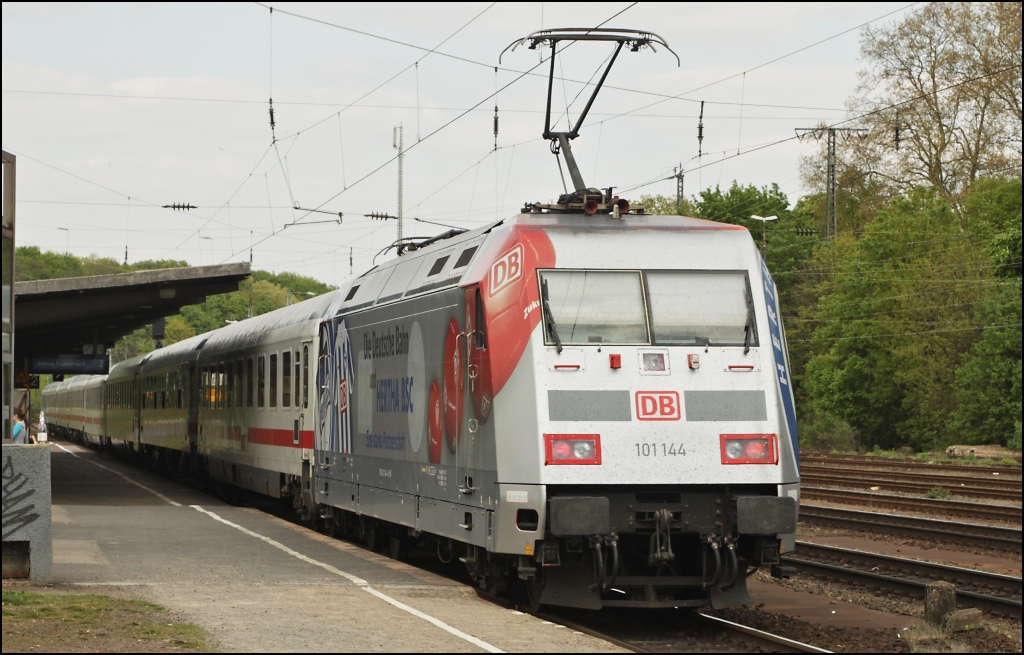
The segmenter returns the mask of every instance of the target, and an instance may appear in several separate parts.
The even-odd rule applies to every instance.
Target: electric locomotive
[[[369,272],[354,282],[334,318],[321,326],[315,503],[332,530],[356,525],[374,546],[385,539],[395,555],[406,541],[430,536],[442,557],[459,556],[482,588],[499,591],[518,584],[533,605],[681,607],[728,606],[751,602],[744,583],[748,574],[763,564],[784,576],[778,555],[794,545],[799,487],[795,417],[784,334],[774,284],[746,228],[690,218],[650,216],[612,193],[585,185],[570,149],[594,97],[568,132],[552,132],[550,83],[544,137],[565,161],[575,188],[551,204],[529,203],[519,215],[477,230],[445,238]],[[645,31],[572,29],[539,31],[514,44],[549,45],[580,39],[615,42],[610,67],[624,45],[634,51],[664,40]]]

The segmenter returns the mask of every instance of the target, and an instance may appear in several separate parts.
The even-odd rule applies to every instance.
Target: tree
[[[814,325],[804,383],[805,398],[814,411],[837,415],[858,431],[865,446],[939,448],[962,439],[964,422],[999,421],[1005,433],[1013,407],[990,400],[1013,389],[1013,365],[1019,369],[1020,330],[1018,277],[1016,306],[1010,300],[988,248],[994,230],[1020,224],[1020,181],[982,181],[957,211],[936,189],[924,188],[891,202],[860,236],[842,235],[816,250],[817,265],[827,272],[818,306],[808,313],[805,321]],[[970,359],[990,359],[995,352],[1002,352],[1000,363],[985,361],[993,378],[987,392],[981,384],[974,412],[967,417],[959,407],[971,387],[978,388],[982,374],[975,368],[961,370]],[[1005,218],[1009,208],[1016,220]],[[1018,189],[1013,207],[1013,187]],[[1016,339],[1016,352],[1009,344]]]
[[[852,147],[861,149],[860,159],[871,163],[868,169],[905,192],[916,185],[934,186],[949,198],[965,194],[974,180],[984,174],[1021,166],[1021,3],[928,3],[893,25],[865,28],[860,49],[867,68],[859,72],[860,82],[848,105],[854,114],[862,116],[861,124],[871,130],[868,138]]]
[[[973,223],[992,227],[995,232],[989,242],[988,254],[995,284],[981,297],[977,338],[969,355],[956,372],[956,409],[953,426],[957,442],[969,444],[999,443],[1020,448],[1022,375],[1022,331],[1022,268],[1021,264],[1022,218],[1021,180],[988,179],[980,182],[964,204],[964,213]]]
[[[638,205],[644,208],[646,213],[656,215],[676,215],[691,216],[695,213],[691,202],[685,198],[682,199],[682,207],[679,207],[675,198],[671,198],[663,195],[642,195],[639,200]]]

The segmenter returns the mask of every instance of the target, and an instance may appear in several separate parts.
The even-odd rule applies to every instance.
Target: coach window
[[[671,271],[671,272],[647,272],[647,284],[650,297],[652,325],[655,343],[670,345],[708,345],[727,346],[758,345],[756,330],[753,321],[752,297],[745,272],[717,272]]]
[[[270,383],[269,400],[269,406],[272,408],[276,408],[278,399],[278,358],[277,354],[272,354],[269,356],[270,362],[269,379]]]
[[[246,391],[246,408],[253,408],[254,370],[254,359],[250,356],[246,361],[246,379],[245,383]]]
[[[209,407],[209,386],[210,382],[209,377],[209,368],[204,366],[201,371],[200,402],[200,406],[205,409]]]
[[[240,359],[235,361],[235,386],[236,392],[235,407],[241,408],[244,407],[244,367],[243,360]]]
[[[302,352],[302,404],[304,408],[308,408],[308,400],[309,396],[308,391],[309,361],[309,346],[304,344]]]
[[[550,322],[545,320],[545,339],[548,344],[556,344],[556,335],[562,344],[597,344],[601,343],[646,344],[649,340],[641,277],[639,271],[552,270],[540,272],[542,311],[553,319],[553,330]]]
[[[226,407],[230,408],[234,406],[235,394],[235,385],[234,362],[227,362],[225,369],[227,388],[225,403]]]
[[[301,372],[300,355],[299,351],[295,351],[294,356],[294,404],[297,409],[300,405],[300,394]]]
[[[223,392],[227,391],[227,378],[224,374],[224,364],[217,364],[217,408],[222,409],[227,406],[227,394]]]
[[[265,356],[261,355],[258,357],[257,374],[257,393],[258,407],[261,408],[265,407],[266,380]]]
[[[290,407],[291,393],[291,354],[289,350],[282,353],[282,389],[281,404],[282,408],[286,408]]]

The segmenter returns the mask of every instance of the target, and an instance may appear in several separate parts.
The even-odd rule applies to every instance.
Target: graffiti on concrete
[[[30,480],[23,474],[15,471],[11,456],[8,456],[2,468],[2,536],[5,541],[22,529],[33,524],[41,515],[35,511],[35,505],[30,502],[36,490],[29,486]]]

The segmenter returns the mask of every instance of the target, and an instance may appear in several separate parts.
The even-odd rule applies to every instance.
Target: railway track
[[[979,547],[1012,553],[1020,556],[1022,552],[1022,529],[998,527],[964,522],[918,518],[900,515],[835,508],[803,504],[800,508],[800,521],[819,525],[866,530],[877,533],[929,539],[964,546]]]
[[[971,488],[1021,491],[1023,481],[1011,477],[987,476],[975,476],[934,472],[924,472],[889,469],[868,469],[855,467],[811,464],[804,464],[802,470],[803,475],[820,475],[882,479],[893,481],[918,482],[942,486],[949,485],[958,486],[963,485]]]
[[[954,517],[969,516],[976,519],[984,519],[1021,522],[1022,507],[1018,506],[1009,506],[970,502],[906,497],[880,493],[802,486],[801,491],[801,498],[805,500],[813,500],[844,504],[860,505],[869,507],[900,511],[915,511]]]
[[[975,607],[989,612],[1021,618],[1022,578],[934,563],[805,542],[800,541],[795,552],[783,557],[784,562],[800,571],[832,579],[837,579],[923,598],[927,584],[934,581],[948,581],[957,585],[957,607]]]
[[[918,477],[911,474],[904,475],[887,473],[880,475],[865,471],[845,471],[839,472],[803,469],[801,473],[801,481],[806,484],[822,485],[855,488],[881,487],[888,491],[897,491],[909,493],[926,493],[938,487],[956,495],[974,498],[984,498],[1006,500],[1021,500],[1021,484],[1018,480],[1015,487],[996,484],[989,485],[975,482],[969,479],[937,476]]]
[[[905,459],[894,459],[871,456],[839,455],[818,455],[801,453],[801,465],[839,464],[850,465],[858,465],[864,468],[874,468],[916,470],[925,470],[935,472],[944,472],[969,473],[978,476],[990,476],[994,473],[1004,476],[1015,477],[1019,479],[1022,475],[1022,467],[1018,465],[992,465],[988,466],[951,464],[943,462],[934,463]]]

